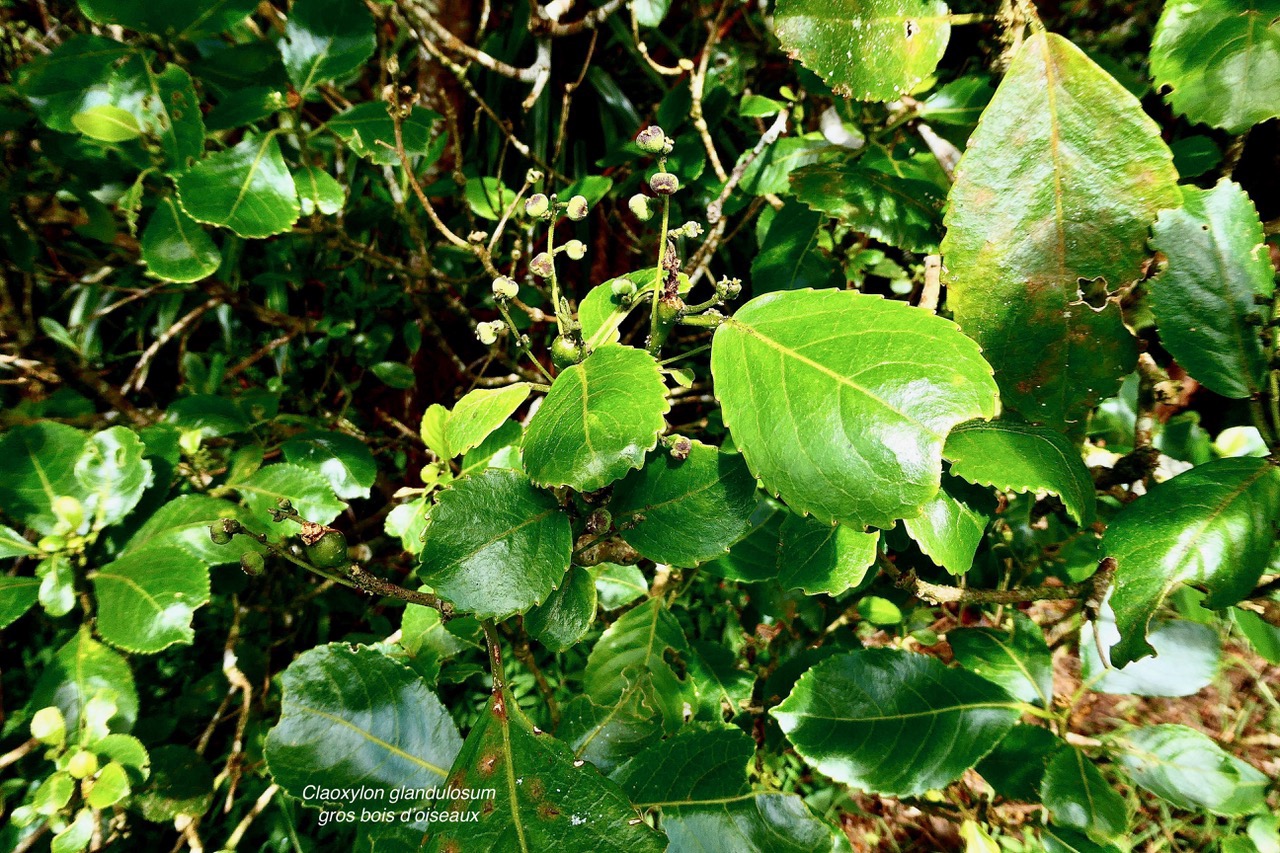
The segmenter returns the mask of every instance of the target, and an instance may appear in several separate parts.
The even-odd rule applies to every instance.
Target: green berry
[[[242,554],[240,561],[240,565],[245,574],[252,576],[258,576],[262,574],[265,568],[265,561],[263,555],[255,551],[249,551]]]
[[[329,530],[318,540],[314,544],[304,545],[304,552],[309,562],[320,568],[334,568],[345,565],[349,562],[346,538],[341,532],[334,530]]]
[[[650,154],[658,154],[663,153],[666,146],[666,136],[661,127],[653,125],[643,129],[636,137],[636,143],[641,150]]]
[[[44,744],[54,746],[60,746],[65,740],[65,720],[60,710],[55,705],[40,709],[33,717],[30,726],[32,737]]]
[[[678,179],[675,174],[664,172],[659,172],[651,177],[649,184],[653,192],[659,195],[669,195],[673,194],[678,190],[680,185]]]
[[[65,770],[74,778],[83,779],[93,776],[99,769],[98,757],[92,752],[81,750],[71,757]]]
[[[560,369],[564,369],[582,361],[585,356],[585,351],[582,342],[562,335],[554,340],[551,347],[551,353],[554,364]]]
[[[216,520],[210,527],[210,537],[214,544],[220,545],[224,545],[229,543],[234,535],[241,532],[243,528],[240,522],[234,519],[226,518]]]

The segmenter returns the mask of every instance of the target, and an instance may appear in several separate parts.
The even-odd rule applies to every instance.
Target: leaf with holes
[[[565,853],[592,853],[608,847],[643,853],[659,853],[666,849],[666,839],[642,822],[618,786],[601,775],[594,766],[577,759],[565,743],[535,728],[506,690],[491,697],[471,730],[449,774],[448,789],[484,793],[480,799],[444,799],[432,821],[433,830],[427,848],[432,853],[450,853],[463,850],[558,851]],[[478,820],[467,823],[465,828],[451,826],[441,812],[478,813]]]
[[[646,454],[656,446],[669,407],[658,363],[646,351],[618,345],[606,345],[597,349],[580,364],[576,364],[560,373],[527,428],[524,443],[525,468],[534,482],[546,486],[568,486],[583,492],[598,490],[624,476],[630,469],[642,467]]]
[[[901,303],[849,291],[802,290],[769,294],[752,300],[718,328],[713,339],[711,367],[726,424],[752,472],[794,509],[828,523],[839,521],[854,527],[891,527],[896,519],[917,516],[940,487],[942,446],[948,432],[959,422],[996,415],[996,386],[977,346],[947,320]]]
[[[972,483],[1015,492],[1048,492],[1059,497],[1072,518],[1083,527],[1092,524],[1096,501],[1093,480],[1076,447],[1058,431],[1008,420],[964,424],[950,432],[942,455],[951,462],[951,473]]]
[[[835,92],[861,100],[890,101],[911,91],[933,73],[946,48],[951,33],[948,6],[941,0],[779,0],[776,11],[775,28],[783,49],[819,75]]]
[[[1205,606],[1214,609],[1225,607],[1248,595],[1267,566],[1280,516],[1280,473],[1267,459],[1243,457],[1219,459],[1196,467],[1154,487],[1150,492],[1127,505],[1111,522],[1103,539],[1104,554],[1116,560],[1115,578],[1109,600],[1122,638],[1108,650],[1111,665],[1119,667],[1155,652],[1145,638],[1152,616],[1179,584],[1191,583],[1208,590]]]
[[[1018,720],[1021,707],[1005,691],[990,682],[964,670],[949,669],[934,657],[888,649],[867,649],[825,659],[803,675],[787,698],[770,711],[798,752],[814,768],[837,781],[874,793],[913,796],[947,785],[983,757]]]
[[[1280,3],[1275,0],[1168,0],[1156,27],[1151,48],[1150,61],[1152,77],[1175,111],[1195,122],[1203,122],[1239,135],[1254,125],[1280,115]]]
[[[264,755],[274,781],[293,796],[313,806],[336,801],[344,808],[352,804],[340,791],[345,788],[405,789],[426,792],[444,785],[449,769],[462,747],[462,740],[446,708],[413,671],[372,648],[335,643],[310,649],[290,664],[281,677],[283,696],[280,720],[267,735]],[[434,804],[426,794],[406,799],[399,807],[422,811]],[[425,822],[413,823],[419,831],[428,828]]]
[[[682,676],[673,665],[673,660],[690,658],[692,653],[680,624],[660,599],[650,599],[627,612],[605,631],[590,652],[584,676],[584,691],[597,705],[610,706],[617,702],[640,675],[652,682],[666,729],[671,732],[682,723],[686,705],[692,708],[697,706],[696,690],[691,680]]]
[[[421,578],[460,610],[485,618],[504,619],[546,601],[551,592],[564,582],[570,562],[572,539],[569,521],[552,494],[535,487],[519,472],[494,468],[464,478],[442,492],[432,512],[419,572]]]
[[[241,237],[261,238],[288,231],[298,219],[300,210],[295,183],[282,156],[278,141],[272,133],[254,138],[247,138],[233,148],[211,155],[177,179],[179,199],[184,211],[194,220],[229,228]]]
[[[1182,367],[1212,391],[1227,397],[1243,399],[1261,394],[1269,366],[1268,355],[1258,331],[1265,319],[1254,297],[1270,298],[1275,288],[1275,275],[1259,217],[1248,195],[1239,185],[1225,179],[1210,191],[1184,186],[1182,208],[1162,212],[1154,225],[1152,245],[1167,256],[1166,266],[1149,286],[1149,303],[1157,322],[1162,342]]]
[[[1146,253],[1146,235],[1158,212],[1180,203],[1171,154],[1138,100],[1066,39],[1052,33],[1034,35],[1023,43],[985,112],[955,172],[942,244],[948,299],[958,325],[979,343],[995,370],[1003,404],[1030,421],[1066,430],[1080,424],[1089,408],[1113,393],[1136,359],[1136,347],[1122,320],[1118,300],[1105,295],[1138,278]]]
[[[197,558],[183,551],[165,548],[144,548],[125,555],[90,574],[98,602],[97,629],[103,639],[117,647],[131,652],[154,653],[176,643],[190,644],[194,636],[191,621],[194,611],[210,601],[209,569]]]

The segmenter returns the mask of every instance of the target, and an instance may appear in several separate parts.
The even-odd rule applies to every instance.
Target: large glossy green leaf
[[[39,421],[32,424],[15,427],[0,437],[0,459],[4,460],[5,474],[0,479],[0,508],[6,516],[43,534],[53,534],[59,522],[53,511],[53,501],[60,496],[87,497],[75,474],[76,463],[87,442],[87,436],[73,428],[51,421]]]
[[[925,505],[921,515],[904,521],[905,529],[926,556],[955,575],[965,574],[972,566],[974,558],[996,507],[996,500],[989,490],[976,486],[950,474],[943,474],[941,490]]]
[[[1016,698],[1049,707],[1053,696],[1053,668],[1050,652],[1039,625],[1020,614],[1015,617],[1012,630],[1006,631],[989,628],[961,628],[947,632],[947,638],[957,663],[974,673],[994,682]]]
[[[221,254],[210,236],[192,219],[183,212],[173,198],[165,196],[158,204],[144,230],[141,241],[141,256],[150,273],[161,279],[178,282],[192,282],[201,280],[213,274],[221,264]]]
[[[750,518],[751,530],[748,535],[731,547],[728,554],[704,565],[702,569],[730,580],[753,582],[774,578],[779,574],[779,553],[781,545],[781,526],[791,514],[781,504],[771,498],[759,495],[755,510]]]
[[[1110,844],[1100,844],[1095,842],[1087,836],[1072,830],[1054,826],[1046,826],[1041,831],[1041,840],[1047,853],[1123,853],[1120,847]]]
[[[486,796],[471,800],[457,800],[436,809],[479,813],[479,820],[464,825],[445,824],[437,812],[427,850],[436,853],[474,849],[528,853],[557,850],[563,853],[588,853],[613,848],[630,851],[658,853],[666,848],[665,839],[642,822],[617,785],[604,778],[594,766],[576,759],[568,746],[551,735],[536,730],[507,691],[492,696],[468,736],[449,775],[449,788],[483,792]]]
[[[247,138],[233,148],[208,156],[177,180],[180,203],[187,214],[197,221],[227,227],[243,238],[261,238],[288,231],[298,219],[300,211],[295,184],[274,135],[267,134],[254,138]]]
[[[195,610],[210,601],[210,585],[208,567],[197,558],[181,550],[166,548],[143,548],[123,556],[90,574],[98,603],[97,630],[104,640],[124,650],[142,653],[154,653],[176,643],[189,644],[195,636],[190,623]]]
[[[346,191],[342,184],[321,168],[309,166],[300,170],[295,175],[295,185],[298,191],[302,215],[307,216],[317,213],[325,215],[333,215],[342,211],[346,198]]]
[[[745,773],[755,751],[752,738],[740,729],[701,724],[687,727],[668,740],[649,747],[613,776],[637,808],[660,811],[662,828],[670,840],[669,850],[695,850],[722,853],[816,853],[849,850],[844,836],[814,816],[798,795],[752,790]]]
[[[1152,244],[1167,257],[1167,266],[1149,285],[1149,300],[1165,347],[1192,376],[1219,395],[1245,399],[1262,391],[1268,367],[1268,356],[1258,332],[1263,313],[1254,300],[1256,296],[1271,297],[1275,287],[1275,273],[1264,240],[1263,228],[1251,200],[1240,186],[1226,179],[1211,190],[1183,187],[1183,207],[1161,213],[1154,226]]]
[[[917,795],[953,781],[986,754],[1020,717],[1019,704],[999,687],[965,670],[949,669],[934,657],[888,649],[867,649],[827,658],[804,674],[788,697],[770,712],[798,751],[813,767],[833,779],[867,791],[904,796]]]
[[[1003,404],[1031,421],[1061,428],[1082,421],[1089,407],[1111,394],[1136,357],[1136,348],[1122,321],[1119,303],[1110,297],[1099,309],[1086,301],[1081,282],[1102,278],[1110,292],[1137,278],[1146,253],[1146,234],[1158,211],[1180,203],[1171,155],[1138,101],[1070,42],[1053,33],[1033,35],[1023,43],[984,114],[955,173],[942,245],[949,304],[959,325],[980,344],[995,370]]]
[[[556,652],[565,651],[578,643],[590,629],[594,621],[597,604],[597,593],[594,581],[589,571],[575,565],[557,589],[552,592],[543,603],[534,607],[525,615],[524,624],[530,635],[547,648]]]
[[[527,427],[524,443],[524,464],[533,482],[548,486],[568,485],[579,491],[594,491],[608,485],[644,463],[645,454],[656,446],[658,436],[665,426],[663,415],[670,409],[658,364],[646,351],[618,345],[603,345],[581,363],[562,371]]]
[[[1215,627],[1185,620],[1151,623],[1146,639],[1155,651],[1155,656],[1134,661],[1120,668],[1107,668],[1097,648],[1110,648],[1121,639],[1109,607],[1105,608],[1096,623],[1086,624],[1082,629],[1080,639],[1081,678],[1090,689],[1102,693],[1174,697],[1194,695],[1213,682],[1217,675],[1221,656],[1221,639]]]
[[[313,805],[337,802],[344,808],[427,809],[434,803],[423,796],[411,796],[392,806],[388,802],[391,789],[428,790],[442,786],[463,742],[447,709],[412,670],[371,648],[335,643],[311,649],[292,662],[282,675],[283,695],[280,722],[268,733],[264,755],[273,779],[293,796]],[[344,796],[340,789],[364,786],[383,791],[384,799],[365,802]],[[426,829],[426,822],[416,822],[417,829]]]
[[[996,386],[977,346],[947,320],[900,303],[854,292],[801,290],[768,294],[752,300],[715,331],[711,365],[724,420],[753,473],[794,509],[828,522],[839,521],[855,527],[890,527],[897,518],[916,516],[940,488],[942,444],[951,428],[964,421],[996,414]]]
[[[178,496],[160,508],[142,525],[128,542],[123,553],[128,554],[141,549],[179,549],[194,556],[210,566],[237,563],[244,552],[251,550],[261,551],[262,547],[248,537],[238,536],[226,545],[215,545],[210,538],[210,525],[222,518],[234,518],[242,522],[249,522],[253,517],[248,510],[232,502],[198,494]]]
[[[721,452],[718,448],[694,441],[685,460],[662,451],[655,452],[642,469],[632,472],[616,486],[609,507],[623,539],[652,561],[688,568],[723,554],[750,531],[750,518],[756,506],[756,483],[739,454]]]
[[[93,434],[85,445],[75,465],[75,476],[85,495],[85,510],[93,516],[95,527],[101,527],[118,522],[132,511],[153,479],[152,462],[143,458],[145,447],[137,434],[127,428],[116,426]]]
[[[809,165],[793,173],[790,186],[797,199],[815,210],[836,218],[849,227],[890,245],[909,251],[924,253],[937,251],[942,232],[941,225],[945,198],[935,184],[912,177],[902,177],[868,166],[857,160],[844,161]]]
[[[777,551],[778,581],[786,588],[799,588],[809,595],[824,594],[837,595],[860,584],[875,561],[879,539],[878,534],[859,531],[840,524],[833,525],[789,513],[783,520],[780,529],[780,545]]]
[[[820,76],[835,92],[863,100],[892,100],[910,91],[933,73],[946,48],[951,33],[947,5],[941,0],[779,0],[776,11],[775,28],[783,48]]]
[[[163,35],[175,35],[188,38],[201,34],[219,33],[246,17],[257,7],[255,0],[183,0],[179,2],[151,2],[147,0],[79,0],[80,8],[89,19],[102,24],[117,24],[130,29]]]
[[[622,692],[615,701],[601,706],[585,695],[578,695],[564,707],[561,725],[556,733],[573,749],[575,758],[589,761],[605,773],[610,773],[662,735],[661,701],[651,678],[638,676],[627,683]]]
[[[460,480],[440,494],[422,553],[421,578],[457,608],[483,618],[506,618],[543,602],[566,578],[572,546],[570,524],[553,495],[533,486],[521,473],[502,469],[489,469]]]
[[[43,122],[52,129],[70,133],[77,132],[71,118],[92,104],[86,102],[87,95],[95,88],[106,84],[116,64],[133,51],[122,43],[95,35],[75,34],[48,53],[20,66],[16,74],[17,88]]]
[[[1205,809],[1222,815],[1240,815],[1263,811],[1266,807],[1266,790],[1269,784],[1268,778],[1248,763],[1224,751],[1203,733],[1182,725],[1162,724],[1133,729],[1123,736],[1119,760],[1135,783],[1180,808],[1195,810]]]
[[[997,744],[994,749],[979,761],[975,768],[999,795],[1007,799],[1038,803],[1040,787],[1050,758],[1066,744],[1044,727],[1018,723]]]
[[[1124,835],[1130,823],[1124,799],[1084,753],[1073,747],[1067,747],[1059,750],[1049,763],[1041,785],[1041,799],[1047,808],[1055,824],[1079,830],[1096,840],[1116,840]]]
[[[669,732],[682,723],[685,706],[696,707],[697,699],[694,684],[672,665],[673,659],[688,659],[692,653],[679,623],[660,599],[650,599],[626,613],[605,631],[589,655],[584,676],[585,693],[598,705],[612,706],[622,698],[632,684],[642,676],[651,680],[655,697],[662,705],[658,708]]]
[[[88,702],[100,695],[113,701],[117,710],[107,723],[113,732],[128,732],[136,722],[138,713],[138,698],[132,673],[126,660],[118,653],[94,640],[86,624],[54,656],[41,674],[27,706],[32,713],[44,707],[57,706],[62,713],[68,731],[77,731]]]
[[[344,77],[359,69],[373,53],[376,47],[372,17],[365,6],[345,0],[297,0],[291,8],[283,39],[279,43],[280,52],[290,79],[299,93],[305,96],[326,81]]]
[[[963,425],[950,432],[942,455],[950,461],[953,474],[970,482],[1016,492],[1048,492],[1060,497],[1069,514],[1081,526],[1092,524],[1096,502],[1093,480],[1077,449],[1058,431],[1014,421],[1001,420]]]
[[[773,219],[751,266],[751,289],[755,295],[780,290],[793,290],[807,287],[820,288],[843,285],[843,277],[835,260],[820,247],[820,237],[829,218],[795,201],[788,201]]]
[[[280,446],[285,458],[289,462],[314,471],[324,476],[337,496],[342,499],[367,498],[377,475],[377,465],[367,445],[357,437],[333,431],[310,430],[292,437]]]
[[[501,426],[529,396],[530,388],[527,383],[519,383],[502,388],[472,390],[460,399],[446,419],[443,430],[443,437],[450,456],[460,456],[481,444],[490,434]]]
[[[0,576],[0,629],[6,628],[23,615],[37,602],[41,581],[34,577]]]
[[[329,120],[326,127],[345,141],[356,154],[380,165],[399,164],[399,154],[395,147],[394,123],[387,111],[387,104],[381,101],[368,101],[359,104]],[[401,136],[406,154],[413,156],[426,155],[433,151],[431,130],[434,122],[440,118],[438,113],[419,107],[413,107],[411,114],[402,121]],[[442,133],[437,139],[445,140]]]
[[[1152,77],[1174,109],[1194,122],[1204,122],[1237,135],[1266,120],[1280,115],[1280,3],[1275,0],[1167,0],[1155,31],[1150,56]]]
[[[1145,638],[1150,619],[1172,591],[1181,583],[1191,583],[1207,589],[1206,607],[1227,607],[1249,593],[1266,567],[1280,516],[1280,472],[1265,458],[1222,458],[1196,467],[1160,485],[1127,506],[1110,524],[1102,542],[1105,554],[1116,559],[1116,572],[1110,601],[1122,639],[1108,650],[1111,665],[1122,666],[1154,651]]]
[[[276,507],[279,500],[288,499],[303,519],[324,525],[330,524],[347,505],[336,498],[328,481],[320,474],[296,464],[281,463],[262,468],[235,486],[259,526],[270,518],[270,511]],[[296,527],[284,524],[271,524],[273,538],[281,538],[296,532]]]

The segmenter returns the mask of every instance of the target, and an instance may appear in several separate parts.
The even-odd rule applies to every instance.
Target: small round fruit
[[[240,561],[240,565],[245,574],[252,576],[258,576],[262,574],[265,568],[265,561],[263,555],[254,551],[249,551],[242,554]]]
[[[581,195],[576,195],[571,198],[567,204],[566,211],[568,218],[574,221],[580,221],[586,218],[589,212],[589,205],[587,199]]]
[[[33,738],[46,745],[61,745],[65,738],[65,720],[60,710],[55,706],[50,706],[41,709],[35,713],[30,724],[30,730]]]
[[[346,538],[340,531],[330,530],[314,543],[304,546],[304,552],[309,562],[320,568],[335,568],[349,563]]]
[[[551,345],[551,353],[554,364],[561,369],[569,367],[582,361],[585,355],[584,347],[581,341],[577,341],[563,335],[556,338]]]
[[[649,183],[653,192],[659,195],[672,195],[680,188],[679,180],[676,175],[666,172],[658,172],[652,176]]]
[[[546,215],[550,210],[550,200],[544,193],[535,193],[526,200],[525,205],[525,211],[528,216],[535,218],[540,218]]]
[[[666,136],[662,128],[653,124],[640,131],[635,140],[638,147],[643,151],[650,154],[660,154],[666,147]]]
[[[83,779],[93,776],[99,769],[98,757],[92,752],[81,750],[71,757],[65,770],[74,778]]]

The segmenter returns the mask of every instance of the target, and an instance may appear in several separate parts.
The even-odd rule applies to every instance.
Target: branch
[[[592,10],[578,20],[566,23],[562,23],[547,16],[541,6],[536,4],[536,13],[529,21],[529,31],[536,36],[562,37],[575,35],[589,29],[594,29],[625,5],[626,0],[611,0],[603,5]]]
[[[1098,571],[1091,577],[1078,583],[1066,585],[1044,584],[1038,586],[1003,590],[997,589],[973,589],[936,584],[919,579],[912,570],[904,574],[887,562],[883,565],[894,578],[897,586],[932,604],[958,603],[965,604],[1015,604],[1037,601],[1083,599],[1086,605],[1096,608],[1109,586],[1115,570],[1115,559],[1109,557],[1100,562]]]

